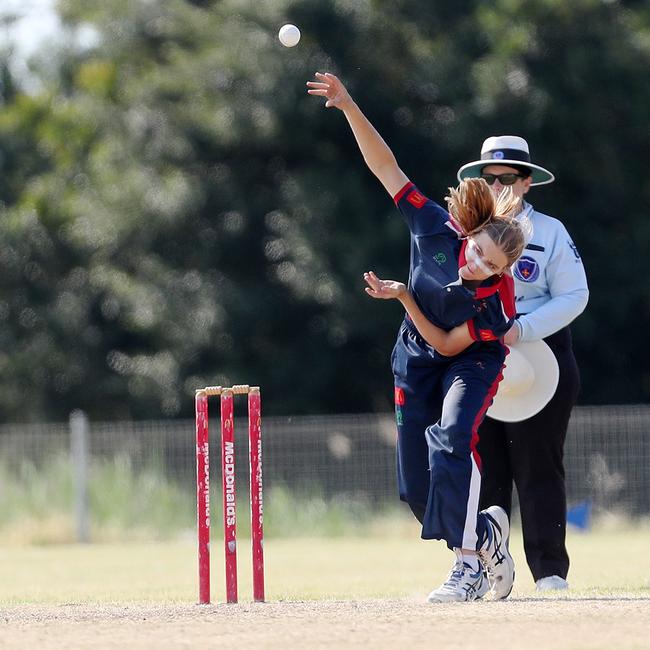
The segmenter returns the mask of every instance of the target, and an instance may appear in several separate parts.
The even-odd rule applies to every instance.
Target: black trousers
[[[511,516],[513,481],[518,493],[526,559],[535,581],[554,574],[566,579],[569,567],[569,559],[565,544],[566,528],[566,499],[563,448],[571,411],[576,401],[580,385],[579,371],[573,354],[570,330],[566,327],[545,339],[557,359],[559,367],[559,384],[553,397],[544,409],[530,419],[515,423],[505,423],[486,417],[479,429],[478,450],[482,460],[481,510],[495,504],[502,507]]]

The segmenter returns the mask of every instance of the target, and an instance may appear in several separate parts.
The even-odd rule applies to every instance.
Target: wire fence
[[[158,421],[90,423],[86,446],[71,445],[70,425],[66,424],[3,425],[0,429],[0,529],[3,524],[2,513],[7,500],[19,498],[10,486],[17,476],[24,482],[22,490],[34,485],[58,463],[66,462],[71,474],[62,481],[51,481],[40,487],[40,508],[47,509],[47,503],[74,503],[75,465],[87,464],[82,473],[90,481],[103,465],[112,464],[129,469],[109,476],[100,488],[104,501],[110,502],[112,493],[124,492],[124,482],[132,482],[144,500],[157,500],[162,486],[176,485],[187,497],[180,507],[188,509],[186,520],[191,521],[195,486],[194,420]],[[349,415],[301,417],[263,417],[263,474],[265,494],[271,494],[279,487],[299,501],[312,495],[331,501],[342,500],[364,502],[374,509],[397,501],[395,469],[395,427],[392,414]],[[650,405],[586,406],[574,408],[565,447],[568,504],[588,500],[595,510],[612,511],[634,517],[650,515]],[[245,413],[238,413],[235,422],[237,479],[238,489],[245,492],[248,480],[247,424]],[[218,403],[215,399],[210,420],[212,487],[220,485],[220,457]],[[72,459],[71,448],[83,449],[84,456]],[[146,482],[135,485],[136,478],[146,474]],[[58,490],[65,491],[68,497],[57,495]],[[83,509],[83,501],[77,500],[78,508]]]

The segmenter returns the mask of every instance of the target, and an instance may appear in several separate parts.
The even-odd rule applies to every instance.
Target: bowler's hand
[[[306,85],[309,87],[308,94],[321,96],[326,98],[325,108],[335,107],[343,111],[354,103],[352,99],[344,85],[336,76],[330,73],[324,73],[316,72],[315,75],[318,81],[308,81]]]
[[[507,345],[515,345],[519,340],[519,328],[515,323],[507,332],[504,337],[504,343]]]
[[[391,280],[383,280],[377,277],[373,271],[365,272],[363,278],[369,286],[365,288],[366,293],[372,297],[378,299],[399,299],[405,295],[407,290],[404,283]]]

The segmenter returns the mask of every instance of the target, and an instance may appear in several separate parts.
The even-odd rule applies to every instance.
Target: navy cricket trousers
[[[422,539],[445,539],[449,548],[477,549],[486,531],[483,517],[478,516],[480,489],[480,459],[476,451],[478,427],[491,403],[499,381],[507,349],[498,341],[474,344],[455,357],[445,357],[436,352],[420,337],[412,323],[404,320],[392,354],[392,367],[395,379],[395,404],[398,435],[397,446],[397,472],[400,499],[408,504],[422,525]]]

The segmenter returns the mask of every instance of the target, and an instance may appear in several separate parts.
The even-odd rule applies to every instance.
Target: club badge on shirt
[[[539,278],[540,268],[538,262],[534,259],[528,256],[521,256],[515,264],[513,272],[516,278],[524,282],[528,282],[529,283],[534,282]]]

